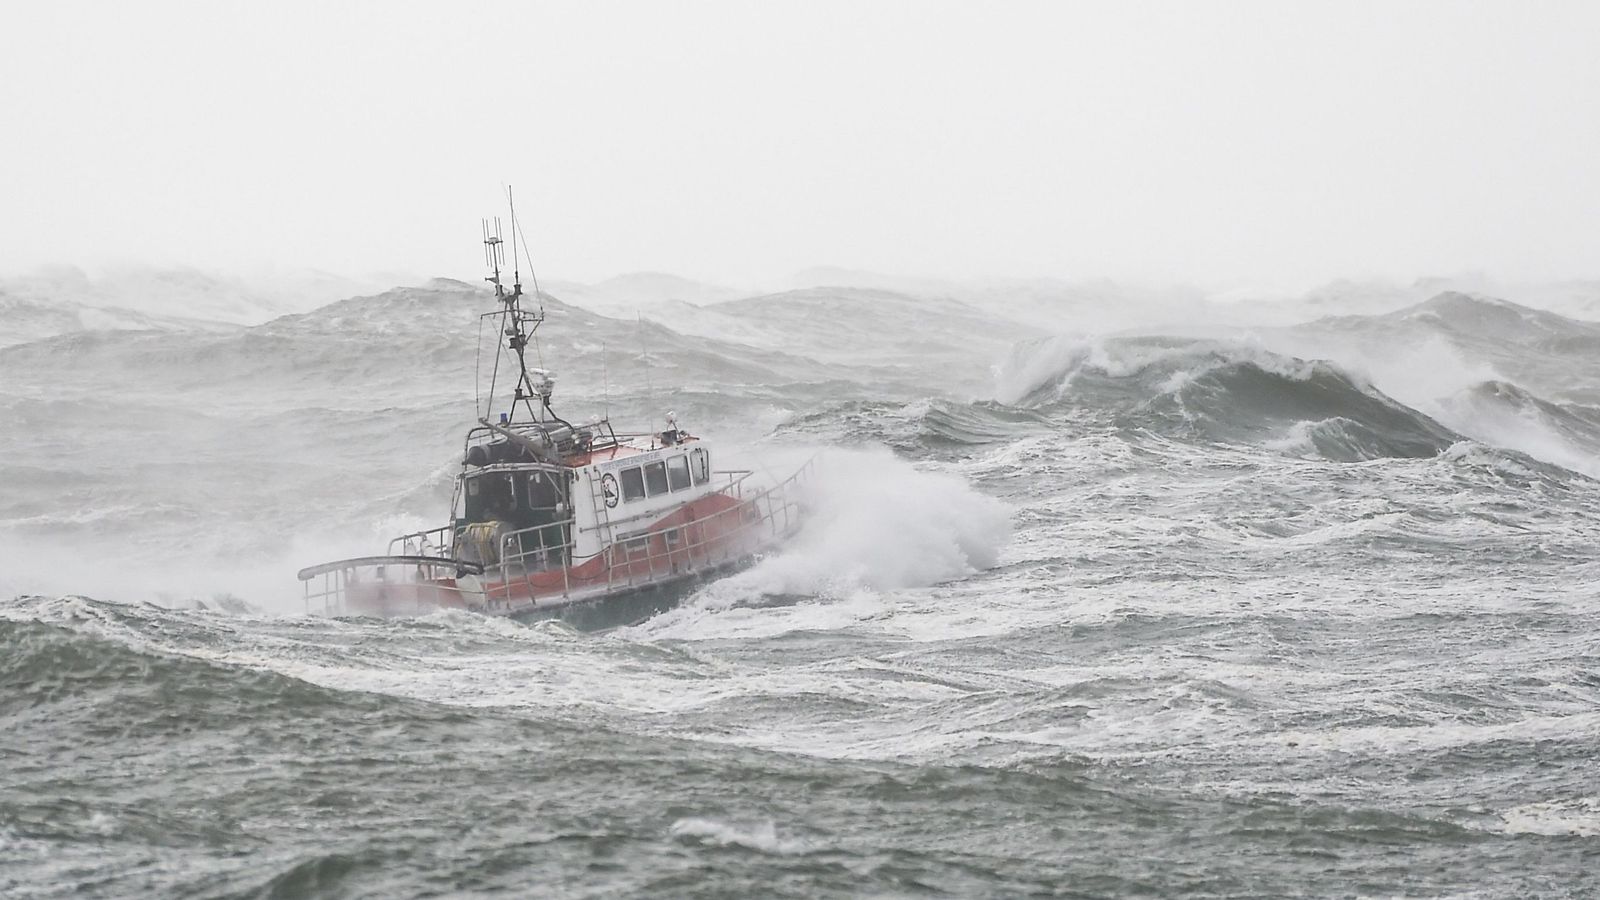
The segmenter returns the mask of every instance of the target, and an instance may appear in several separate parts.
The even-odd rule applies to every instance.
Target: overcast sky
[[[542,275],[590,280],[635,269],[747,284],[819,264],[938,276],[1039,275],[1217,282],[1485,272],[1511,278],[1600,277],[1600,2],[916,3],[239,3],[195,2],[0,4],[0,272],[54,262],[316,267],[349,274],[395,271],[477,277],[479,216],[498,212],[501,184],[511,182]]]

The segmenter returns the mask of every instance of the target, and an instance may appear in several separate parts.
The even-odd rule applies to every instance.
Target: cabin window
[[[709,481],[709,461],[707,452],[703,449],[694,449],[690,455],[690,459],[694,484],[699,485]]]
[[[530,510],[546,510],[555,508],[562,500],[564,493],[561,474],[544,471],[535,471],[528,475],[525,483],[526,495],[526,507]]]
[[[645,487],[643,478],[640,468],[634,467],[622,470],[621,475],[622,492],[624,501],[634,501],[645,497]]]
[[[474,480],[480,485],[474,521],[511,521],[518,504],[516,487],[518,479],[510,474],[496,473],[481,476]],[[469,512],[473,512],[474,504],[469,503],[468,508]]]
[[[649,541],[649,535],[645,535],[627,539],[623,543],[623,547],[626,553],[630,556],[647,553]]]
[[[667,530],[663,533],[666,547],[670,549],[678,547],[681,542],[681,531],[675,528]]]
[[[479,481],[476,477],[467,481],[467,492],[469,497],[477,497],[480,492],[480,486]]]
[[[670,458],[667,462],[667,472],[671,491],[677,491],[689,488],[691,484],[689,461],[684,455],[677,455]]]
[[[668,492],[668,481],[666,471],[666,466],[664,462],[657,462],[646,465],[643,469],[648,494],[652,497]]]

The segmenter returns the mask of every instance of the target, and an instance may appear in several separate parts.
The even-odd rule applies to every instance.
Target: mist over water
[[[556,408],[568,420],[607,413],[621,428],[659,423],[666,411],[717,446],[716,465],[778,479],[815,456],[810,518],[793,542],[646,621],[597,633],[448,612],[388,621],[307,616],[294,571],[325,559],[381,552],[390,536],[443,521],[473,405],[483,290],[449,279],[380,291],[319,287],[257,295],[189,272],[121,296],[60,274],[0,285],[0,888],[5,897],[549,895],[594,896],[1590,896],[1600,844],[1600,605],[1600,288],[1344,284],[1272,301],[1058,282],[961,284],[854,277],[755,294],[658,275],[548,287],[541,359],[557,373]],[[171,313],[177,292],[228,300]]]

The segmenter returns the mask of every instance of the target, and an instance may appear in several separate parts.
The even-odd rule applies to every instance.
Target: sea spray
[[[805,492],[806,523],[789,545],[728,582],[730,590],[747,594],[826,595],[861,587],[882,590],[921,586],[991,567],[1009,534],[1008,512],[1003,504],[974,490],[969,483],[948,474],[921,470],[883,450],[830,450],[818,460],[818,475]]]
[[[642,637],[690,639],[774,634],[797,629],[840,628],[882,612],[887,593],[926,586],[991,568],[1011,534],[1010,510],[1001,502],[974,489],[969,482],[952,475],[920,469],[881,449],[851,450],[832,449],[817,457],[817,474],[805,491],[806,523],[791,541],[750,568],[706,586],[680,606],[625,632]],[[775,601],[786,609],[771,608]]]

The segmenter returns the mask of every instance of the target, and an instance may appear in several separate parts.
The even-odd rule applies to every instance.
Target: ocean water
[[[747,464],[778,477],[815,453],[822,469],[797,540],[654,618],[599,633],[450,612],[383,621],[306,615],[294,570],[325,559],[381,551],[389,535],[442,521],[473,401],[481,290],[440,280],[247,325],[43,329],[36,309],[0,364],[0,897],[831,896],[1589,897],[1600,888],[1600,325],[1496,298],[1447,293],[1399,308],[1313,308],[1174,317],[1169,306],[1120,319],[1050,293],[917,296],[844,288],[648,308],[644,321],[550,298],[541,352],[558,377],[557,411],[643,425],[674,409],[682,425],[717,442],[720,464]]]

